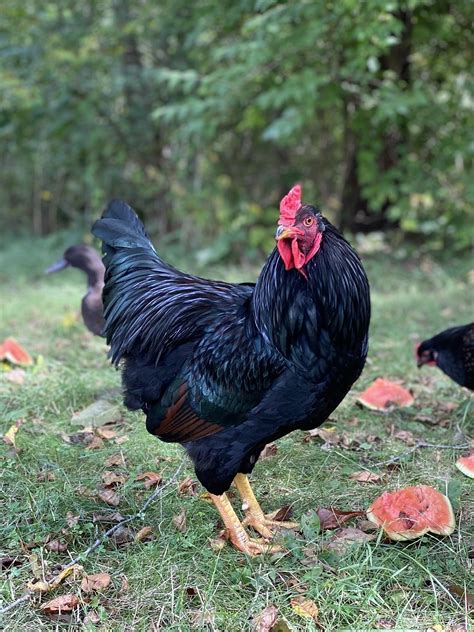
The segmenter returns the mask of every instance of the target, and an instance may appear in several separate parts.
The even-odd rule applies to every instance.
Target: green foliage
[[[200,261],[258,256],[270,247],[278,199],[296,181],[303,181],[306,201],[317,200],[332,219],[353,230],[376,219],[394,222],[405,235],[420,235],[434,248],[469,246],[474,234],[468,216],[474,197],[471,173],[473,146],[469,134],[472,103],[473,4],[465,0],[452,4],[444,0],[279,2],[260,0],[134,3],[129,0],[90,0],[83,3],[10,1],[0,15],[0,137],[2,144],[0,179],[1,228],[47,233],[76,222],[85,227],[111,197],[124,197],[146,216],[151,231],[193,245]]]

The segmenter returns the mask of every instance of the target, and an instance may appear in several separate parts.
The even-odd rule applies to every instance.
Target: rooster
[[[424,341],[418,346],[416,351],[418,368],[424,365],[438,366],[447,376],[462,386],[474,391],[474,322],[466,325],[450,328],[441,332],[430,339]]]
[[[140,220],[128,205],[120,201],[111,202],[100,220],[93,227],[93,233],[102,240],[106,272],[103,296],[106,335],[114,365],[122,361],[125,406],[145,412],[147,430],[164,441],[182,443],[194,463],[197,478],[208,491],[223,520],[234,546],[250,556],[279,548],[268,544],[277,525],[265,516],[252,491],[247,476],[252,471],[265,445],[297,429],[306,430],[320,426],[340,403],[362,371],[367,354],[370,301],[368,280],[356,252],[315,207],[301,204],[301,189],[298,184],[281,201],[275,248],[264,265],[256,283],[234,284],[209,280],[181,272],[163,261],[154,249]],[[240,521],[225,493],[233,482],[242,497],[246,518]],[[251,525],[264,539],[251,538],[245,526]]]

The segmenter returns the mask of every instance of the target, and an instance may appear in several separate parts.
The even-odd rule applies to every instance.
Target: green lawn
[[[449,587],[469,585],[472,549],[473,505],[472,482],[453,466],[460,451],[431,448],[419,449],[395,466],[375,465],[411,448],[397,431],[409,431],[415,438],[436,444],[462,444],[472,432],[474,403],[467,392],[434,369],[417,370],[412,356],[415,342],[446,327],[472,320],[472,287],[467,276],[473,260],[463,259],[441,265],[429,260],[407,263],[380,256],[365,261],[372,284],[373,313],[369,362],[354,390],[326,424],[341,436],[342,445],[328,446],[318,437],[306,442],[304,433],[295,433],[279,441],[277,454],[258,463],[252,478],[257,495],[267,511],[291,504],[294,518],[304,523],[303,533],[285,535],[286,553],[249,559],[227,546],[215,552],[209,542],[219,534],[219,516],[197,488],[197,495],[179,495],[176,483],[165,488],[161,497],[128,526],[136,532],[145,525],[153,528],[155,540],[122,544],[111,538],[80,562],[86,574],[109,572],[113,581],[107,589],[91,596],[80,590],[80,578],[68,578],[52,593],[22,604],[5,616],[0,627],[11,630],[78,629],[88,613],[87,630],[205,630],[240,631],[254,629],[252,619],[270,603],[278,607],[280,630],[316,630],[316,624],[295,612],[289,601],[302,594],[319,607],[319,622],[324,630],[365,630],[387,628],[422,631],[437,624],[436,632],[468,629],[467,603]],[[93,521],[93,514],[118,511],[124,516],[137,512],[151,492],[135,477],[146,471],[160,472],[166,484],[183,460],[181,447],[160,443],[147,434],[142,416],[122,410],[123,420],[113,426],[115,434],[95,450],[64,439],[82,428],[71,424],[71,415],[106,393],[118,401],[119,374],[107,363],[105,343],[91,335],[70,316],[77,312],[86,280],[74,269],[53,277],[43,277],[41,271],[62,253],[61,239],[12,243],[0,255],[0,339],[13,334],[40,362],[27,372],[23,385],[13,384],[0,372],[0,432],[5,433],[19,418],[24,420],[16,436],[18,455],[0,441],[1,476],[0,503],[0,557],[17,557],[17,564],[3,572],[0,582],[0,600],[4,606],[21,595],[35,575],[53,573],[84,551],[110,524]],[[319,530],[312,510],[331,505],[343,510],[365,509],[382,491],[415,484],[429,484],[451,496],[457,519],[457,530],[449,538],[427,537],[408,543],[389,543],[380,537],[347,547],[341,555],[327,545],[336,532]],[[362,410],[355,404],[355,394],[378,376],[403,380],[417,398],[413,407],[384,414]],[[41,612],[39,604],[67,592],[78,595],[81,606],[59,623]],[[97,497],[103,471],[115,469],[128,479],[117,489],[120,503],[115,509]],[[349,474],[366,469],[381,476],[379,482],[363,484],[349,479]],[[182,534],[172,519],[184,508],[188,526]],[[66,552],[49,551],[47,538],[67,543]],[[106,458],[121,452],[126,465],[106,466]],[[238,270],[226,270],[226,279],[249,280]],[[194,474],[186,460],[178,480]],[[76,525],[68,526],[67,514],[78,517]],[[352,519],[346,526],[360,527],[360,519]]]

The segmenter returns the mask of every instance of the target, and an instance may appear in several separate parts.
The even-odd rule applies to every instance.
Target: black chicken
[[[425,365],[437,366],[447,375],[461,386],[474,390],[474,322],[466,325],[450,328],[421,343],[417,348],[417,363],[418,367]]]
[[[63,255],[63,257],[46,269],[47,274],[57,272],[71,266],[83,270],[87,276],[87,291],[82,300],[81,305],[81,311],[84,323],[89,330],[95,335],[100,336],[102,332],[104,325],[102,297],[102,292],[104,285],[104,276],[105,268],[99,255],[95,249],[87,245],[81,244],[68,247]]]
[[[93,234],[102,239],[106,270],[104,294],[105,330],[114,364],[124,359],[123,382],[127,407],[145,411],[147,430],[165,441],[182,443],[193,461],[198,479],[210,493],[236,547],[250,555],[277,548],[250,538],[243,525],[250,525],[266,539],[271,538],[273,522],[265,517],[252,491],[246,475],[252,471],[264,445],[298,429],[311,429],[321,424],[339,404],[361,372],[367,355],[370,302],[368,281],[356,252],[315,207],[301,204],[301,191],[298,185],[281,201],[277,245],[265,264],[256,283],[235,284],[212,281],[181,272],[164,262],[156,253],[139,219],[127,204],[114,200],[93,227]],[[241,524],[225,493],[234,482],[243,499],[247,516]]]

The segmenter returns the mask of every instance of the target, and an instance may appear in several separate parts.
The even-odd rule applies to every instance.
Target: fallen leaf
[[[385,619],[382,619],[377,621],[375,625],[376,629],[392,629],[396,627],[396,623],[394,621]]]
[[[361,471],[359,472],[355,472],[348,476],[350,480],[354,480],[358,482],[365,483],[377,482],[381,480],[382,477],[380,475],[367,471]]]
[[[257,632],[271,632],[277,620],[278,616],[278,609],[275,605],[271,604],[264,608],[264,610],[257,615],[252,619],[252,628]]]
[[[293,512],[291,505],[286,505],[275,510],[268,515],[268,519],[280,522],[287,521],[289,520]]]
[[[118,512],[111,512],[107,513],[93,513],[93,523],[105,523],[109,524],[122,522],[125,518]]]
[[[81,590],[84,592],[89,593],[102,590],[106,588],[110,585],[111,581],[111,576],[107,573],[97,573],[99,574],[85,575],[83,578],[81,584]]]
[[[118,421],[121,417],[120,410],[118,406],[114,403],[105,399],[99,399],[80,411],[73,414],[71,421],[74,425],[99,427],[111,423]]]
[[[79,520],[79,516],[78,515],[74,515],[71,511],[68,511],[66,515],[66,522],[69,527],[73,527],[76,526]]]
[[[22,369],[17,368],[10,371],[5,374],[5,378],[7,381],[16,385],[22,385],[25,380],[26,372]]]
[[[30,591],[34,592],[45,593],[57,588],[64,579],[70,575],[76,576],[82,574],[83,570],[82,566],[75,564],[64,569],[49,581],[41,581],[29,582],[27,586]]]
[[[96,610],[91,610],[89,611],[88,611],[84,618],[83,623],[84,626],[88,626],[89,624],[94,625],[100,622],[100,617]]]
[[[100,427],[96,429],[96,435],[105,440],[109,440],[116,437],[116,431],[108,428],[102,428]]]
[[[0,570],[4,570],[13,566],[18,566],[22,564],[23,564],[24,559],[23,561],[19,556],[14,557],[10,556],[2,556],[4,557],[0,557]]]
[[[125,466],[126,464],[125,459],[122,453],[121,452],[110,456],[106,459],[105,463],[108,467],[117,466]]]
[[[324,530],[327,529],[333,529],[337,528],[350,519],[354,517],[365,515],[365,511],[341,511],[332,507],[324,508],[326,507],[321,507],[316,510],[320,523],[320,529]]]
[[[110,537],[119,546],[131,543],[135,540],[135,535],[134,531],[130,528],[125,526],[119,526],[116,530]]]
[[[462,603],[466,604],[468,611],[474,610],[474,594],[466,590],[465,587],[457,585],[449,585],[448,588],[449,592],[459,597]]]
[[[190,610],[189,613],[190,622],[193,627],[203,629],[205,626],[206,630],[210,625],[215,630],[214,623],[214,617],[213,613],[208,610],[200,611],[202,610]],[[150,632],[155,632],[155,630],[151,630]]]
[[[278,448],[276,444],[275,443],[271,443],[266,445],[260,454],[260,459],[264,459],[272,457],[276,455],[278,450]]]
[[[227,539],[222,533],[219,537],[215,538],[208,538],[209,543],[212,550],[216,552],[220,551],[225,547]]]
[[[118,436],[115,440],[116,445],[120,445],[128,441],[129,439],[128,435],[124,435],[119,437]]]
[[[335,446],[339,445],[341,439],[340,435],[336,432],[335,428],[318,428],[310,430],[306,434],[310,437],[316,437],[320,438],[327,444]]]
[[[148,489],[152,487],[156,486],[160,484],[162,480],[161,474],[152,471],[148,471],[143,473],[136,476],[136,481],[144,481],[145,487]]]
[[[102,475],[102,480],[105,487],[111,487],[115,486],[122,485],[127,481],[128,476],[120,474],[115,473],[117,472],[105,470]]]
[[[112,506],[118,506],[120,502],[120,497],[110,488],[104,488],[106,489],[99,490],[97,494],[100,499],[106,503]]]
[[[316,622],[318,621],[319,610],[315,603],[312,600],[306,599],[303,597],[296,597],[290,600],[292,609],[301,617],[311,619]]]
[[[3,437],[3,441],[8,445],[10,445],[16,448],[15,442],[15,438],[17,433],[19,429],[18,423],[14,423],[4,435]]]
[[[63,612],[70,612],[79,605],[79,600],[77,596],[73,594],[66,594],[51,600],[46,603],[41,605],[40,608],[45,614],[57,614]]]
[[[151,539],[153,536],[153,530],[152,528],[148,526],[144,526],[139,530],[135,536],[135,541],[142,541]]]
[[[104,444],[102,439],[99,437],[94,435],[91,441],[86,445],[87,449],[93,450],[94,449],[99,449],[103,448]]]
[[[122,575],[121,578],[121,586],[119,592],[121,594],[128,592],[129,588],[129,583],[127,577],[124,575]]]
[[[453,401],[439,401],[437,405],[439,409],[445,412],[452,412],[458,409],[459,404]]]
[[[177,530],[182,533],[185,533],[187,527],[186,520],[186,513],[184,508],[183,508],[180,513],[174,516],[173,517],[172,521]]]
[[[366,520],[362,520],[358,521],[358,528],[365,532],[367,532],[378,531],[379,527],[374,523],[372,521]]]
[[[415,438],[412,432],[404,430],[400,430],[393,435],[394,438],[399,440],[406,444],[408,446],[413,446],[417,443],[416,442]]]
[[[195,496],[197,495],[197,483],[189,476],[183,480],[179,483],[178,490],[179,493],[184,495]]]
[[[350,548],[355,544],[361,544],[375,539],[375,535],[365,533],[365,532],[357,528],[348,527],[339,529],[324,546],[325,549],[330,550],[341,556],[345,554],[349,548]]]
[[[47,472],[38,472],[36,478],[38,482],[54,481],[55,479],[55,475],[54,473],[50,471],[45,471]]]
[[[66,551],[68,547],[67,543],[63,542],[59,541],[61,540],[54,539],[54,540],[49,541],[45,544],[45,548],[50,551],[53,552],[62,552]]]

